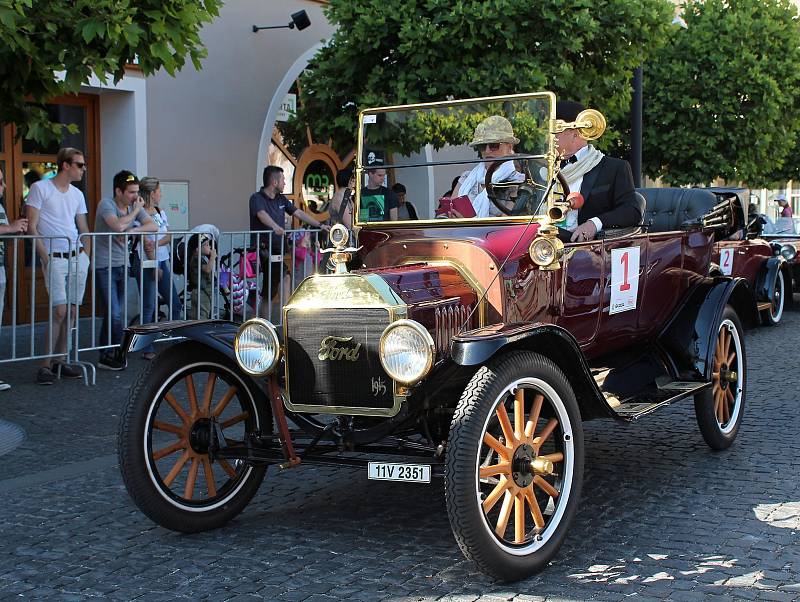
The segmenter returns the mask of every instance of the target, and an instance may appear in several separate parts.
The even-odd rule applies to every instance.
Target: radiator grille
[[[437,357],[442,358],[450,356],[450,343],[452,338],[459,333],[461,328],[467,320],[469,313],[469,308],[462,305],[456,300],[445,306],[440,306],[435,309],[435,341],[437,352]]]
[[[286,316],[286,340],[289,401],[294,407],[306,405],[390,409],[394,406],[393,383],[381,366],[379,355],[379,339],[390,320],[388,310],[379,308],[337,308],[333,309],[302,310],[288,309]],[[320,359],[322,347],[322,355],[327,359]]]

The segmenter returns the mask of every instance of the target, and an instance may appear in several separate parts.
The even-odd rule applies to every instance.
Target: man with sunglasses
[[[60,375],[70,378],[81,378],[82,371],[66,363],[64,359],[67,349],[68,324],[76,319],[78,305],[82,303],[90,260],[90,239],[79,240],[80,234],[88,233],[87,211],[84,193],[71,183],[84,179],[86,162],[83,152],[74,148],[61,148],[57,155],[58,172],[53,178],[41,180],[32,185],[26,201],[29,234],[42,237],[35,240],[36,251],[42,266],[44,281],[49,296],[52,309],[52,332],[46,336],[45,341],[51,341],[52,347],[46,349],[46,355],[37,374],[36,382],[43,385],[52,385],[56,377],[53,369],[60,363]]]
[[[468,144],[477,151],[482,160],[497,159],[514,154],[514,145],[519,144],[519,139],[515,136],[510,121],[501,115],[493,115],[484,119],[475,129],[472,141]],[[470,171],[463,175],[453,192],[453,197],[468,196],[475,212],[475,217],[480,218],[501,215],[499,211],[489,199],[485,191],[486,172],[491,163],[481,162]],[[506,161],[501,164],[492,175],[492,182],[524,182],[524,175],[516,171],[513,161]],[[457,211],[451,208],[449,217],[465,217]]]

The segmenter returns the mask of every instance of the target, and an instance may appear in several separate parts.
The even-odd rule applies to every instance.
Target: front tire
[[[717,330],[717,335],[712,363],[712,387],[695,396],[695,412],[699,428],[706,443],[714,450],[724,450],[732,444],[738,433],[744,412],[746,393],[746,356],[741,324],[735,311],[730,306],[726,306]]]
[[[447,450],[445,478],[446,505],[453,533],[464,555],[475,562],[479,569],[500,580],[508,581],[522,579],[545,567],[561,546],[577,509],[582,485],[584,460],[583,435],[579,409],[573,391],[563,373],[551,360],[533,352],[514,352],[493,360],[475,374],[462,395],[453,418]]]
[[[192,533],[220,527],[239,514],[257,491],[265,475],[266,467],[222,459],[212,460],[208,452],[212,430],[220,429],[228,443],[245,442],[254,431],[271,431],[272,423],[263,395],[253,384],[245,380],[231,360],[214,350],[191,341],[178,344],[161,353],[139,377],[132,390],[121,419],[118,436],[119,463],[125,485],[132,499],[142,512],[156,523],[171,530]]]

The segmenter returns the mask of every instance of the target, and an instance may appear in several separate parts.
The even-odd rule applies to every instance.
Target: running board
[[[760,313],[760,311],[770,310],[772,307],[772,303],[768,301],[764,302],[758,302],[757,305],[757,309]]]
[[[658,382],[642,391],[636,395],[623,400],[618,399],[612,395],[604,394],[610,406],[620,420],[633,421],[654,411],[659,408],[693,396],[711,386],[711,382],[701,383],[689,381]]]

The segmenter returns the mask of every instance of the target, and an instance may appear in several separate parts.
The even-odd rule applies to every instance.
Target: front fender
[[[693,381],[707,381],[711,379],[711,371],[718,327],[725,307],[730,303],[744,322],[750,322],[752,318],[752,297],[746,279],[721,277],[722,278],[707,279],[695,286],[659,336],[658,343],[672,361],[674,370],[682,380]]]
[[[506,351],[524,349],[536,352],[552,360],[566,375],[572,386],[584,419],[604,417],[619,417],[608,404],[592,376],[588,364],[575,338],[565,329],[552,324],[533,323],[531,324],[498,324],[462,333],[453,338],[451,345],[451,357],[457,364],[468,366],[483,364],[498,354]]]
[[[122,348],[124,354],[135,352],[144,348],[163,335],[186,338],[203,344],[219,352],[235,361],[234,348],[234,339],[240,324],[223,320],[206,320],[204,321],[167,321],[138,326],[129,327],[125,331]]]
[[[756,292],[757,298],[761,301],[771,301],[774,294],[778,271],[782,269],[786,261],[784,257],[780,256],[773,256],[767,260],[759,273],[756,286]]]

